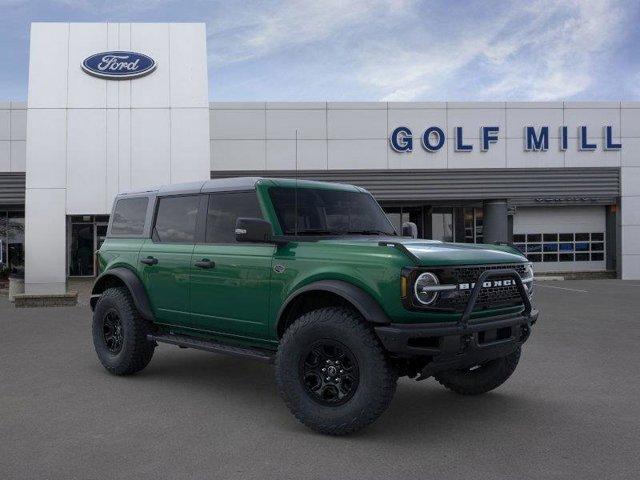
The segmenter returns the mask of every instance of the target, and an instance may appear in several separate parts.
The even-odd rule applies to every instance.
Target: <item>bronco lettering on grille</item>
[[[515,281],[510,279],[503,280],[499,280],[489,281],[483,282],[483,288],[500,287],[507,287],[515,285]],[[474,283],[460,283],[458,286],[459,290],[468,290],[473,289],[476,284]]]

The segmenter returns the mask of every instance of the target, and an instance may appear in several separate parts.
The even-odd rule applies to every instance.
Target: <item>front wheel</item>
[[[521,353],[521,349],[519,346],[515,351],[506,356],[492,360],[484,364],[478,365],[470,368],[440,372],[434,376],[437,381],[446,388],[462,395],[476,395],[485,393],[494,389],[503,384],[514,372],[518,364]]]
[[[372,329],[354,312],[345,308],[329,307],[310,312],[297,319],[284,334],[276,358],[276,379],[279,391],[287,406],[299,421],[312,429],[325,434],[342,435],[352,433],[372,423],[386,410],[395,392],[397,377]]]

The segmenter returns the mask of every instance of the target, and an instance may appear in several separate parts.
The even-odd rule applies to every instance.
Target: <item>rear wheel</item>
[[[503,384],[514,372],[518,364],[521,353],[520,346],[514,352],[504,357],[492,360],[486,363],[469,368],[456,370],[452,370],[439,373],[433,376],[438,382],[446,388],[462,395],[476,395],[488,392]]]
[[[109,288],[100,297],[94,311],[92,328],[94,348],[102,365],[111,373],[118,375],[126,375],[135,373],[145,368],[153,356],[155,344],[147,340],[147,334],[151,333],[151,323],[143,319],[137,310],[129,292],[123,288]]]
[[[280,394],[291,411],[299,421],[312,429],[325,434],[342,435],[352,433],[372,423],[386,410],[395,392],[397,376],[372,330],[357,313],[345,308],[331,307],[313,311],[302,316],[294,322],[284,334],[276,358],[276,379]]]

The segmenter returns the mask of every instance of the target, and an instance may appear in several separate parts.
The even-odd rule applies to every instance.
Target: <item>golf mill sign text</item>
[[[523,136],[525,151],[545,151],[549,150],[550,127],[546,126],[537,127],[525,126]],[[389,138],[391,148],[398,152],[412,152],[414,139],[412,130],[404,125],[394,129]],[[446,138],[444,130],[436,126],[431,126],[422,133],[420,140],[422,147],[429,152],[437,152],[444,146]],[[598,141],[594,139],[594,132],[590,132],[586,126],[578,126],[577,131],[577,139],[571,139],[576,141],[578,150],[583,151],[595,151],[598,147]],[[499,126],[482,126],[479,135],[480,150],[484,152],[488,151],[491,145],[498,142],[500,130]],[[622,146],[618,138],[614,138],[613,126],[603,126],[601,134],[595,134],[602,139],[600,145],[603,150],[621,150]],[[453,127],[454,147],[455,152],[473,152],[473,144],[469,143],[469,137],[465,137],[462,127]],[[569,144],[569,131],[567,126],[560,126],[557,139],[559,151],[566,151]]]

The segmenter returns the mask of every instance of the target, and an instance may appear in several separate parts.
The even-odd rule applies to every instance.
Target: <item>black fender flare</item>
[[[136,274],[128,268],[120,267],[116,267],[101,274],[96,280],[93,287],[90,302],[92,310],[94,310],[99,297],[104,291],[109,280],[115,278],[122,282],[128,289],[133,299],[135,305],[142,317],[146,320],[153,321],[154,317],[146,291],[142,282]]]
[[[391,323],[387,315],[376,300],[369,294],[359,287],[346,281],[336,280],[320,280],[306,285],[294,291],[286,298],[278,312],[276,324],[276,331],[279,331],[287,307],[298,297],[306,292],[313,291],[326,291],[338,295],[353,305],[366,321],[377,324],[387,324]]]

